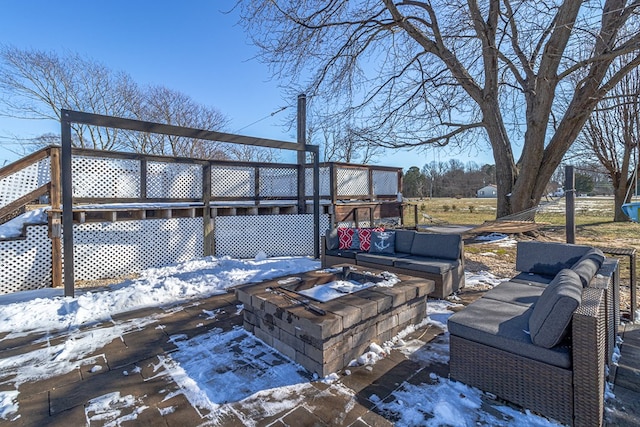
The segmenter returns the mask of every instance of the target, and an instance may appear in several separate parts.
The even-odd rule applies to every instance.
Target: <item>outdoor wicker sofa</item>
[[[617,304],[618,260],[606,258],[599,250],[587,246],[540,242],[519,242],[516,267],[520,274],[488,291],[484,296],[450,317],[448,323],[450,338],[450,378],[494,394],[500,398],[569,425],[600,426],[603,422],[606,364],[611,361],[615,342],[615,308]]]
[[[443,234],[419,232],[412,230],[395,229],[383,231],[374,229],[358,229],[342,227],[330,229],[322,236],[321,249],[321,262],[323,268],[346,263],[383,270],[388,272],[435,280],[435,289],[429,296],[442,299],[464,287],[465,281],[464,269],[463,240],[459,234]],[[352,240],[345,242],[345,236],[350,235]]]

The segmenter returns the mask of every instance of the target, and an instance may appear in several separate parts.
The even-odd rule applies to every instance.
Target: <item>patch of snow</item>
[[[256,282],[284,275],[295,274],[319,268],[319,262],[308,257],[289,257],[271,258],[260,261],[233,259],[229,257],[216,258],[206,257],[170,266],[149,269],[141,273],[139,278],[110,286],[107,291],[97,292],[79,292],[75,298],[59,296],[59,292],[27,291],[29,296],[36,296],[36,299],[26,299],[10,294],[0,296],[0,333],[9,332],[3,339],[9,339],[22,336],[27,332],[42,332],[77,328],[81,325],[110,320],[112,315],[142,308],[155,307],[165,304],[202,298],[227,292],[228,289],[245,283]],[[23,314],[30,313],[29,317]]]
[[[17,390],[10,390],[8,391],[0,391],[0,419],[8,420],[13,421],[19,418],[19,416],[13,416],[11,415],[16,414],[19,408],[18,405],[17,400],[19,393]]]
[[[97,422],[106,427],[111,427],[120,426],[123,422],[136,420],[139,414],[149,407],[140,404],[143,402],[131,395],[121,396],[119,392],[112,392],[95,398],[90,400],[85,408],[85,414],[88,426]]]
[[[169,407],[162,408],[158,408],[158,410],[163,417],[170,414],[175,412],[176,408],[172,406],[167,406]]]
[[[465,272],[465,287],[472,287],[483,284],[484,285],[495,286],[509,279],[499,278],[491,273],[486,271],[480,271],[478,272]]]
[[[20,237],[22,234],[24,226],[29,225],[47,224],[48,219],[47,216],[47,212],[50,208],[39,208],[27,212],[0,225],[0,239],[7,239]]]

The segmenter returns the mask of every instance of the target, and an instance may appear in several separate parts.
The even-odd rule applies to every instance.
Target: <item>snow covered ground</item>
[[[4,372],[5,385],[12,384],[16,390],[0,391],[0,418],[10,421],[20,416],[18,402],[20,384],[63,374],[77,368],[79,363],[94,363],[84,357],[129,330],[142,327],[157,327],[158,318],[137,319],[133,322],[111,322],[112,326],[97,328],[81,327],[111,320],[111,316],[132,310],[211,296],[238,285],[319,268],[319,262],[305,257],[268,258],[260,253],[252,260],[207,257],[166,267],[146,270],[139,278],[111,286],[108,291],[79,292],[75,298],[63,297],[57,288],[0,296],[0,341],[36,333],[66,330],[71,339],[30,352],[0,359],[0,372]],[[275,414],[299,404],[313,388],[312,381],[323,381],[334,385],[333,389],[348,396],[355,394],[334,374],[322,379],[313,379],[299,366],[272,350],[240,327],[226,332],[216,330],[191,338],[171,337],[179,349],[162,359],[156,369],[159,375],[169,375],[193,406],[202,410],[202,416],[212,421],[219,419],[237,402],[258,407],[263,415]],[[399,426],[426,425],[470,426],[475,425],[554,425],[546,419],[499,404],[491,405],[488,411],[482,392],[431,373],[430,382],[419,384],[402,383],[394,394],[395,400],[377,401],[377,412],[387,415]],[[448,362],[448,333],[425,349],[422,342],[406,338],[412,330],[408,330],[383,346],[371,345],[370,351],[354,362],[371,365],[393,349],[422,364]],[[93,419],[119,426],[122,421],[134,419],[147,408],[134,396],[111,392],[91,400],[85,410],[88,425]],[[437,300],[428,302],[429,317],[423,322],[445,329],[451,302]],[[500,279],[486,272],[467,274],[467,286],[499,283]],[[244,363],[257,369],[241,377],[229,367]],[[92,372],[102,368],[96,359]]]

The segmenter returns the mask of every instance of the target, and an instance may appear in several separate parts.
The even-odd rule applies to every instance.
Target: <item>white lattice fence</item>
[[[242,258],[254,258],[259,251],[263,251],[269,256],[306,256],[314,254],[313,241],[313,215],[304,214],[302,215],[275,215],[253,216],[228,216],[216,218],[216,254]],[[329,215],[320,215],[320,230],[322,234],[329,226]]]
[[[73,187],[73,197],[129,198],[135,198],[140,196],[140,162],[132,159],[117,159],[102,157],[95,157],[73,156],[72,161]]]
[[[74,225],[74,274],[76,280],[89,280],[116,277],[138,272],[150,267],[158,267],[203,256],[202,218],[172,218],[135,221],[121,221],[110,223],[87,223]]]
[[[397,194],[400,190],[398,187],[398,174],[396,171],[372,170],[373,187],[373,191],[374,195],[390,195]]]
[[[44,185],[50,181],[50,162],[48,157],[19,170],[0,180],[0,208],[5,206],[12,202]]]
[[[197,164],[170,163],[158,162],[148,162],[147,169],[148,180],[147,185],[148,197],[155,198],[200,198],[202,195],[202,166]]]
[[[142,271],[147,268],[163,266],[200,257],[203,252],[203,229],[202,218],[173,218],[74,224],[74,275],[76,280],[91,280],[103,278],[115,278]],[[216,222],[216,255],[253,258],[260,250],[271,256],[313,256],[313,215],[273,215],[217,217]],[[47,225],[27,226],[27,237],[23,239],[0,241],[0,294],[51,287],[51,242],[47,235]],[[329,226],[329,215],[321,215],[320,229],[323,233]]]
[[[51,286],[51,240],[47,237],[47,225],[27,226],[27,237],[23,239],[0,241],[0,293],[9,293],[21,291],[38,289]]]
[[[338,193],[337,197],[344,196],[365,196],[369,194],[369,171],[366,169],[338,168],[336,174]]]

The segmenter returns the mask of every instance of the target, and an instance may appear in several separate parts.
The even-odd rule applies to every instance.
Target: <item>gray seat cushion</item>
[[[483,298],[489,298],[514,304],[522,305],[528,307],[532,306],[538,299],[543,292],[546,286],[539,284],[513,282],[509,281],[507,282],[503,282],[484,294]]]
[[[579,260],[571,268],[580,278],[583,287],[587,287],[598,270],[602,265],[605,259],[604,253],[600,249],[592,248]]]
[[[558,346],[551,348],[545,348],[533,344],[528,333],[529,318],[533,309],[522,305],[508,303],[489,298],[480,298],[462,310],[452,315],[448,321],[448,327],[450,334],[525,357],[563,368],[571,368],[571,353],[569,348],[565,346]]]
[[[555,347],[566,335],[574,312],[581,303],[583,287],[579,277],[575,272],[569,269],[564,269],[559,272],[551,283],[546,287],[533,308],[529,322],[529,329],[533,343],[546,348]]]
[[[347,258],[352,259],[356,259],[356,255],[360,252],[359,251],[348,249],[334,249],[332,250],[326,250],[325,253],[326,255]]]
[[[412,230],[403,230],[399,229],[395,231],[395,252],[411,254],[411,249],[416,232]]]
[[[461,258],[462,254],[462,239],[460,235],[417,232],[414,238],[410,253],[414,255],[439,259],[443,259],[456,260]]]
[[[555,276],[542,275],[533,273],[522,272],[510,279],[510,281],[514,282],[527,283],[541,285],[547,285],[552,281]]]
[[[370,253],[361,252],[356,255],[356,259],[358,262],[362,262],[378,264],[381,266],[394,266],[394,262],[398,259],[409,256],[409,254],[402,254],[386,255],[382,254]]]
[[[406,257],[396,259],[394,263],[394,267],[442,275],[458,267],[460,261],[456,261],[447,259],[431,258],[411,255]]]

